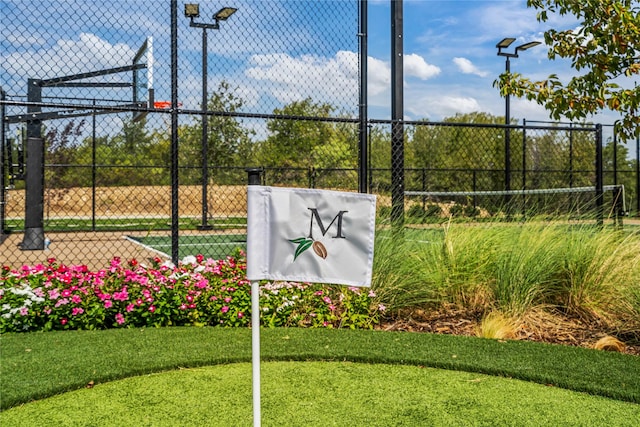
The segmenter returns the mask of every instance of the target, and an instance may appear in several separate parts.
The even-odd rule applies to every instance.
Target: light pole
[[[219,30],[220,26],[218,22],[226,20],[238,10],[229,6],[221,9],[213,15],[214,23],[207,23],[195,22],[194,19],[199,17],[199,4],[187,3],[184,7],[184,16],[191,19],[189,26],[202,29],[202,132],[202,202],[202,215],[201,224],[198,228],[201,230],[209,230],[213,228],[208,222],[208,125],[207,106],[208,102],[207,97],[207,70],[208,66],[207,57],[207,29]]]
[[[510,164],[511,160],[510,133],[510,97],[508,93],[505,96],[505,178],[505,190],[510,192],[511,172],[511,168]],[[498,51],[497,56],[503,56],[506,58],[505,67],[505,71],[508,75],[510,72],[510,58],[518,58],[518,51],[523,51],[538,45],[542,42],[534,41],[523,44],[516,47],[513,53],[502,52],[508,47],[517,39],[513,38],[505,38],[496,45]],[[507,208],[510,200],[509,194],[505,194],[505,204]]]

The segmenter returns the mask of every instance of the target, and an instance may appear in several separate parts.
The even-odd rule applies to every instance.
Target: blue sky
[[[405,98],[405,116],[413,119],[425,117],[436,120],[459,113],[481,111],[502,116],[505,110],[504,100],[493,86],[494,79],[505,70],[505,58],[497,56],[496,43],[506,37],[514,37],[518,40],[507,51],[512,53],[514,47],[529,41],[544,41],[543,33],[550,28],[563,29],[575,28],[578,24],[572,16],[552,16],[548,23],[538,23],[535,9],[527,8],[526,1],[510,0],[493,1],[477,0],[451,0],[447,1],[425,0],[406,0],[404,4]],[[550,61],[547,57],[547,48],[543,43],[511,59],[511,71],[521,73],[534,79],[542,79],[552,73],[556,73],[567,82],[574,72],[567,60]],[[549,120],[549,114],[541,107],[534,103],[511,97],[511,117],[520,120]],[[388,60],[389,32],[372,31],[370,35],[370,60]],[[371,1],[369,9],[370,23],[383,22],[389,19],[390,10],[389,1]],[[597,122],[612,123],[618,117],[609,111],[591,119]],[[377,107],[383,105],[386,92],[379,95],[371,95],[370,102]],[[411,72],[409,60],[414,63],[415,73]],[[374,23],[370,28],[377,28]]]
[[[239,9],[218,31],[209,35],[209,90],[213,90],[221,79],[229,80],[245,100],[245,111],[269,112],[289,102],[308,96],[340,106],[353,113],[357,112],[357,3],[352,0],[284,1],[209,0],[199,2],[203,19],[222,6],[233,6]],[[578,26],[573,17],[552,16],[548,23],[538,23],[535,10],[527,8],[525,0],[404,0],[404,73],[405,117],[412,120],[423,119],[438,121],[458,113],[485,112],[498,116],[504,116],[504,103],[493,83],[505,67],[505,58],[497,56],[496,43],[506,37],[518,38],[512,47],[530,41],[543,41],[543,32],[549,28],[568,29]],[[91,0],[0,0],[3,29],[0,36],[1,85],[12,94],[22,90],[26,77],[35,73],[40,77],[50,77],[127,64],[144,37],[153,35],[156,71],[154,77],[157,99],[169,99],[169,0],[151,2],[156,8],[141,0],[118,0],[99,2]],[[369,117],[390,118],[390,0],[369,0],[369,9]],[[186,108],[198,108],[200,102],[201,70],[201,39],[199,30],[188,26],[188,21],[182,14],[184,1],[179,1],[180,100]],[[547,59],[547,47],[542,45],[523,52],[511,61],[511,70],[539,80],[554,72],[566,81],[574,72],[567,61]],[[545,110],[534,103],[511,97],[511,117],[518,120],[550,120]],[[590,120],[611,125],[618,118],[614,113],[605,112]],[[339,13],[331,14],[326,5],[338,5]],[[634,81],[629,79],[620,83],[633,87]],[[267,7],[272,18],[262,18]],[[59,13],[66,8],[67,17]]]

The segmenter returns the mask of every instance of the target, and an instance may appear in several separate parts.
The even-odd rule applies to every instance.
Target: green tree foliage
[[[266,140],[259,144],[256,160],[261,165],[272,170],[267,173],[275,180],[293,185],[312,186],[317,173],[327,169],[355,169],[357,165],[357,130],[355,125],[338,122],[334,123],[322,120],[330,117],[335,108],[327,103],[315,103],[310,97],[300,101],[295,101],[279,109],[275,109],[273,113],[284,117],[270,119],[267,124],[269,135]],[[323,186],[345,185],[344,175],[339,178],[337,174],[335,179],[323,178]],[[352,180],[357,183],[355,175]]]
[[[495,172],[504,168],[504,143],[505,129],[482,126],[503,123],[502,119],[489,114],[476,112],[468,114],[461,114],[445,119],[451,126],[443,125],[418,125],[409,144],[408,150],[415,162],[412,166],[423,172],[425,176],[413,176],[413,182],[409,181],[408,185],[415,189],[427,189],[435,191],[472,191],[474,181],[479,189],[502,189],[504,175]],[[521,134],[511,131],[511,138],[513,147],[521,146]],[[463,125],[470,123],[478,125],[476,128]]]
[[[244,178],[245,173],[242,169],[230,174],[229,167],[249,165],[252,161],[253,144],[251,138],[255,132],[243,126],[242,122],[237,118],[222,114],[212,114],[207,117],[207,130],[209,177],[214,183],[227,183],[231,180],[237,182],[241,174]],[[184,125],[179,127],[180,151],[180,165],[185,168],[181,176],[181,182],[192,184],[202,183],[202,122],[201,117],[197,117],[193,124]],[[227,81],[222,81],[212,94],[207,104],[208,112],[233,113],[240,111],[245,102],[235,94]]]
[[[45,143],[46,163],[51,166],[45,170],[45,180],[47,188],[61,188],[68,187],[73,185],[73,172],[69,165],[73,164],[75,160],[77,147],[79,143],[77,140],[82,133],[85,123],[84,119],[77,124],[74,120],[70,120],[60,129],[56,127],[46,130],[44,139]]]
[[[582,119],[605,108],[621,113],[620,129],[621,135],[626,138],[640,134],[640,87],[626,87],[620,84],[624,79],[640,74],[640,2],[635,0],[528,0],[528,6],[538,10],[537,18],[541,22],[546,22],[551,14],[574,15],[579,21],[579,27],[566,30],[550,29],[544,33],[545,43],[549,46],[548,59],[565,58],[570,60],[574,69],[580,73],[565,84],[555,73],[540,81],[533,81],[516,73],[512,74],[504,73],[496,83],[500,89],[502,95],[511,94],[533,100],[546,108],[554,119],[559,120],[562,116],[572,119]]]

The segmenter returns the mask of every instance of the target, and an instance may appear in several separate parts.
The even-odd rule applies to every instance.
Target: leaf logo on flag
[[[301,237],[296,239],[289,239],[289,241],[298,245],[295,252],[294,257],[294,261],[301,254],[311,247],[312,247],[316,255],[326,260],[328,253],[326,247],[319,241],[314,241],[313,239]]]
[[[293,243],[298,244],[298,246],[295,251],[294,257],[294,261],[301,254],[311,247],[314,242],[313,239],[309,239],[302,237],[301,238],[293,239],[288,240]]]

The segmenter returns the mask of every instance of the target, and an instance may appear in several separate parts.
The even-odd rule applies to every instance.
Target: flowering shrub
[[[157,259],[152,267],[146,267],[134,259],[124,264],[118,257],[113,259],[109,268],[92,272],[85,266],[65,266],[50,258],[47,265],[24,266],[16,271],[4,266],[0,272],[0,333],[13,332],[76,329],[101,329],[122,327],[203,325],[218,326],[249,326],[251,317],[251,285],[246,279],[246,260],[243,253],[221,260],[205,259],[201,256],[187,257],[177,265]],[[260,285],[260,302],[263,324],[270,327],[285,326],[371,328],[379,322],[384,306],[376,302],[376,295],[368,289],[300,283],[276,283],[265,282]]]

